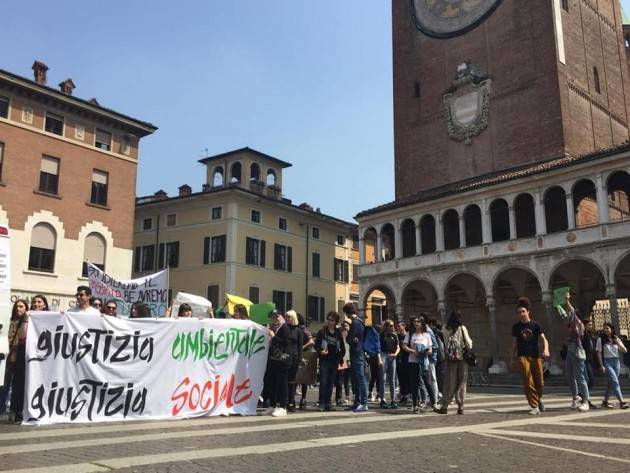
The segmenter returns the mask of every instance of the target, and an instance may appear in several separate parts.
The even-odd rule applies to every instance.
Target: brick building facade
[[[575,156],[622,143],[629,139],[628,122],[630,95],[628,88],[628,61],[626,56],[619,0],[551,0],[504,0],[496,2],[495,9],[480,25],[465,33],[436,38],[420,32],[414,23],[414,4],[423,4],[407,0],[393,0],[393,36],[396,199],[442,184],[568,154]],[[466,63],[478,70],[482,79],[488,79],[489,95],[487,127],[466,146],[445,134],[444,96],[453,89],[453,81],[460,65]]]
[[[82,261],[89,258],[119,278],[127,278],[131,273],[136,176],[140,139],[154,132],[157,127],[100,106],[95,99],[87,101],[72,95],[74,83],[69,79],[60,83],[58,90],[47,85],[47,65],[36,61],[33,66],[34,81],[0,69],[0,224],[9,228],[11,239],[12,268],[11,275],[13,297],[27,297],[41,292],[62,307],[73,301],[76,285],[84,283]]]

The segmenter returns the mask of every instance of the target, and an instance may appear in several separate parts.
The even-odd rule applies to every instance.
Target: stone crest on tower
[[[443,97],[444,114],[448,134],[451,139],[468,144],[471,144],[473,138],[487,128],[488,124],[490,104],[490,90],[491,80],[486,76],[482,74],[472,64],[464,63],[458,66],[456,75],[451,87]]]

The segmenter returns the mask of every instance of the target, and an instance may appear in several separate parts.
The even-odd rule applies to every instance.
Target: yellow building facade
[[[324,214],[306,204],[296,205],[282,196],[282,170],[291,165],[248,147],[200,160],[207,168],[207,181],[201,192],[193,193],[188,185],[180,187],[178,196],[169,198],[162,190],[152,196],[137,198],[135,221],[134,258],[134,277],[168,267],[170,271],[170,288],[173,294],[182,291],[207,297],[216,306],[222,306],[226,293],[242,296],[256,302],[274,302],[281,311],[292,309],[307,316],[310,323],[324,322],[325,312],[340,309],[345,301],[358,301],[356,225]]]

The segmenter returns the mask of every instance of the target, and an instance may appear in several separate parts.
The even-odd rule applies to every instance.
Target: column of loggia
[[[566,195],[567,219],[569,231],[575,230],[576,226],[575,213],[574,202],[572,193],[568,192]]]
[[[609,210],[608,197],[607,186],[601,173],[596,176],[596,186],[597,200],[599,219],[599,224],[607,224],[609,221]]]

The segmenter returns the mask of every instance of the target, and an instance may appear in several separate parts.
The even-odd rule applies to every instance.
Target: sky
[[[77,87],[73,94],[82,98],[96,97],[101,105],[159,126],[159,131],[141,141],[136,195],[149,195],[161,188],[173,196],[181,184],[190,184],[198,192],[205,181],[205,167],[197,162],[201,158],[248,146],[294,164],[283,172],[283,194],[297,204],[305,202],[327,214],[350,221],[358,212],[391,201],[394,197],[394,172],[392,92],[391,0],[181,0],[177,2],[162,0],[96,0],[3,1],[3,40],[0,44],[0,68],[31,78],[31,66],[35,58],[49,65],[48,82],[51,87],[70,77]],[[630,0],[621,1],[630,13]]]

